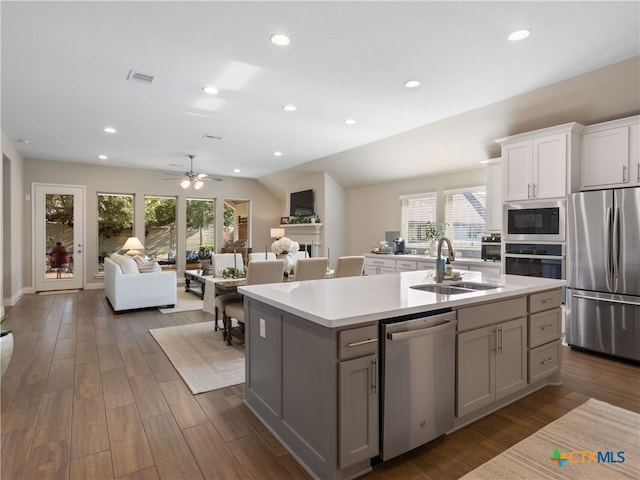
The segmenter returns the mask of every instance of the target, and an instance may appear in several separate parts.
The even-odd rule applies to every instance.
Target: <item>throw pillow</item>
[[[156,273],[161,271],[161,268],[157,261],[148,260],[140,256],[136,256],[135,259],[138,269],[140,273]]]
[[[128,274],[135,274],[139,273],[138,265],[136,263],[131,257],[125,256],[123,255],[118,261],[123,274],[127,275]]]

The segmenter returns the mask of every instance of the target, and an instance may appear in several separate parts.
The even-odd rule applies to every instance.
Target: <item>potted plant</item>
[[[445,236],[447,224],[438,224],[431,222],[427,222],[422,228],[422,235],[429,243],[428,250],[430,255],[435,255],[436,253],[437,243],[441,238]]]
[[[227,267],[220,272],[220,277],[226,279],[246,278],[246,271],[244,267],[241,268]]]
[[[197,255],[198,260],[199,259],[203,272],[209,270],[211,266],[211,257],[213,250],[213,245],[200,245]]]
[[[1,368],[0,375],[3,375],[8,366],[12,356],[14,343],[13,340],[13,332],[10,330],[0,330],[0,362]],[[8,318],[5,314],[0,320],[0,325]]]

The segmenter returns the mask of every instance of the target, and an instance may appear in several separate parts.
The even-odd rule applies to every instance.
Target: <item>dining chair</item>
[[[326,278],[328,263],[328,257],[314,257],[316,258],[299,259],[294,266],[294,274],[293,281],[311,280],[322,279]]]
[[[212,255],[212,269],[214,277],[219,278],[223,270],[227,268],[239,268],[243,268],[243,261],[241,253],[226,253],[212,254]],[[228,304],[242,301],[242,297],[235,293],[216,295],[214,302],[214,311],[215,325],[214,330],[218,331],[218,320],[221,319],[224,327],[224,318],[220,318],[220,315],[224,313],[224,309]],[[205,295],[207,295],[207,291],[205,288]],[[234,260],[234,254],[235,256],[235,263]]]
[[[273,283],[279,283],[283,281],[284,269],[284,260],[256,260],[249,262],[248,266],[245,285],[255,285]],[[239,325],[241,333],[244,333],[244,320],[245,322],[244,301],[227,304],[224,309],[223,320],[227,345],[231,345],[231,320],[235,318]]]
[[[360,276],[362,275],[365,258],[364,256],[344,256],[342,257],[338,257],[333,278],[349,277],[354,276]]]
[[[310,258],[308,252],[305,250],[300,250],[293,255],[295,261],[302,259],[306,259]]]
[[[213,253],[211,257],[213,274],[214,277],[220,277],[221,272],[225,269],[231,267],[240,268],[244,267],[242,254],[238,253],[221,253],[217,254]],[[234,259],[234,254],[235,256],[235,262]]]
[[[270,260],[276,260],[276,254],[272,252],[255,252],[249,254],[249,261]]]

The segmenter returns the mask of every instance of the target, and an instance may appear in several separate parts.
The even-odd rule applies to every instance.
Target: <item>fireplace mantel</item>
[[[323,249],[322,246],[322,234],[323,224],[319,223],[305,223],[303,224],[283,224],[279,226],[285,229],[286,236],[302,245],[311,245],[311,257],[317,257],[322,256]]]

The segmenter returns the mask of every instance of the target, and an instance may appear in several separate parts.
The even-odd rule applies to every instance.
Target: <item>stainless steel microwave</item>
[[[505,239],[512,241],[542,241],[561,242],[565,241],[566,200],[540,201],[504,204],[503,211],[503,226]]]

